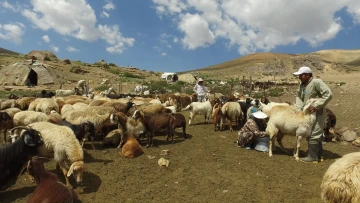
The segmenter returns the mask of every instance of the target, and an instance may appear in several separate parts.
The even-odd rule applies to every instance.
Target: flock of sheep
[[[193,120],[196,115],[204,115],[206,123],[210,123],[210,117],[214,126],[214,130],[225,130],[227,125],[232,132],[234,122],[239,128],[251,114],[251,108],[257,107],[269,116],[267,131],[270,137],[269,156],[273,157],[271,148],[276,138],[281,148],[286,151],[281,142],[282,137],[286,134],[296,136],[297,146],[295,157],[297,161],[301,138],[310,135],[312,126],[315,121],[315,114],[311,114],[308,108],[316,99],[309,101],[300,116],[295,116],[294,107],[286,103],[269,102],[266,98],[260,100],[242,97],[237,94],[226,96],[219,94],[208,94],[206,102],[196,102],[196,95],[176,94],[149,95],[145,97],[122,98],[110,89],[105,93],[99,94],[89,91],[87,95],[76,95],[80,89],[71,90],[57,91],[55,95],[42,92],[40,97],[26,97],[4,100],[0,104],[0,126],[3,131],[4,141],[10,143],[0,146],[0,189],[4,189],[13,183],[23,170],[27,169],[29,175],[36,181],[37,187],[28,202],[41,202],[44,198],[52,202],[66,202],[70,200],[77,201],[78,197],[71,186],[68,177],[73,175],[77,184],[82,184],[83,173],[86,169],[83,147],[88,141],[94,150],[94,139],[101,140],[103,144],[121,148],[120,155],[124,157],[133,158],[142,154],[143,150],[139,142],[142,136],[147,135],[147,147],[153,146],[155,132],[165,129],[167,133],[167,140],[174,142],[174,133],[176,128],[181,128],[186,140],[186,127],[193,124]],[[333,163],[325,174],[321,186],[322,192],[321,196],[324,202],[360,202],[360,194],[356,191],[360,190],[359,167],[360,153],[351,153]],[[65,184],[54,184],[60,182],[56,175],[46,171],[40,160],[31,158],[35,156],[53,158],[61,169],[66,180]],[[179,111],[190,111],[189,122]]]

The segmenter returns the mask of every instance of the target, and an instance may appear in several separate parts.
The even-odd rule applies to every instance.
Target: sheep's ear
[[[30,132],[25,132],[24,139],[25,144],[29,146],[35,146],[36,145],[34,140],[33,137],[28,133]]]
[[[72,173],[73,175],[73,170],[75,166],[74,162],[70,167],[69,171],[68,169],[67,177],[71,176]]]

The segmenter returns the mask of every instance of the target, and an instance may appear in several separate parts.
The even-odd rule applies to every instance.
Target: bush
[[[270,89],[268,93],[268,96],[274,97],[278,97],[282,95],[283,95],[284,91],[282,88],[273,88],[275,89]]]
[[[108,89],[108,86],[104,85],[101,85],[97,87],[96,86],[95,90],[100,91],[104,91]]]
[[[127,72],[126,72],[122,74],[124,75],[122,76],[130,78],[135,78],[144,79],[144,77],[139,75],[137,75]]]
[[[115,66],[116,68],[117,65],[113,63],[109,63],[109,66]]]

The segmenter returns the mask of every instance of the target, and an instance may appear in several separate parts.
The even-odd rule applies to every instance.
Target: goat
[[[220,127],[220,123],[223,116],[221,109],[222,108],[222,104],[220,103],[215,103],[213,107],[213,112],[212,114],[214,127],[214,131],[221,130],[223,130]]]
[[[296,143],[296,151],[293,155],[298,162],[299,158],[300,141],[302,137],[306,137],[310,135],[311,131],[316,119],[316,112],[310,114],[310,107],[319,99],[309,99],[303,109],[303,112],[297,113],[293,110],[291,106],[286,106],[280,105],[272,107],[270,111],[270,118],[267,125],[266,131],[270,138],[269,147],[269,157],[272,157],[272,147],[274,143],[276,138],[282,150],[287,153],[286,149],[283,146],[282,142],[281,142],[284,135],[296,135],[297,140]]]
[[[0,170],[0,189],[6,185],[10,181],[16,179],[20,174],[26,164],[33,156],[37,155],[37,147],[43,144],[41,137],[39,132],[31,128],[21,126],[23,127],[16,127],[11,130],[12,131],[16,129],[23,129],[26,131],[23,131],[19,138],[12,143],[0,146],[0,161],[1,165]]]
[[[191,125],[192,121],[196,115],[204,115],[205,117],[205,123],[208,123],[212,112],[212,108],[211,104],[209,100],[208,100],[204,102],[193,102],[186,107],[187,108],[182,109],[182,111],[186,110],[190,110],[189,121],[189,125]]]
[[[79,202],[78,196],[74,190],[68,187],[60,181],[56,174],[46,171],[43,164],[40,160],[36,159],[29,161],[27,167],[27,171],[34,179],[37,185],[33,193],[28,200],[27,203],[51,202]]]
[[[326,114],[324,128],[324,136],[327,141],[331,140],[330,139],[330,131],[333,135],[334,131],[333,130],[336,124],[336,116],[329,108],[325,108]]]
[[[77,94],[81,94],[79,93],[79,89],[76,87],[75,86],[73,90],[63,90],[59,89],[55,91],[55,93],[56,97],[65,96],[73,95]]]
[[[184,116],[182,114],[178,113],[172,113],[174,114],[170,114],[173,115],[176,119],[174,125],[174,129],[178,128],[182,128],[183,133],[184,137],[184,139],[187,139],[186,130],[186,120]]]
[[[331,203],[336,203],[340,202],[345,203],[356,203],[360,202],[360,192],[359,194],[360,186],[359,177],[360,169],[359,171],[360,161],[360,152],[354,152],[345,155],[341,158],[336,160],[335,162],[331,164],[325,173],[321,185],[321,198],[324,202]]]
[[[0,130],[3,130],[4,132],[3,131],[4,135],[3,133],[4,138],[4,142],[5,144],[7,140],[6,137],[7,130],[13,128],[14,124],[13,123],[13,118],[10,116],[8,112],[0,112]]]

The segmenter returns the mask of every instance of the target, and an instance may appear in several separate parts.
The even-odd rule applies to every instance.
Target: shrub
[[[108,89],[108,86],[104,85],[99,85],[101,86],[97,86],[95,89],[95,90],[100,91],[104,91]]]
[[[115,66],[116,68],[117,65],[113,63],[109,63],[109,66]]]
[[[270,89],[268,93],[268,96],[274,97],[278,97],[282,95],[284,92],[285,91],[281,88],[273,88],[275,89]]]
[[[144,79],[144,77],[142,76],[133,74],[133,73],[126,72],[122,74],[124,75],[122,76],[130,78],[135,78]]]

